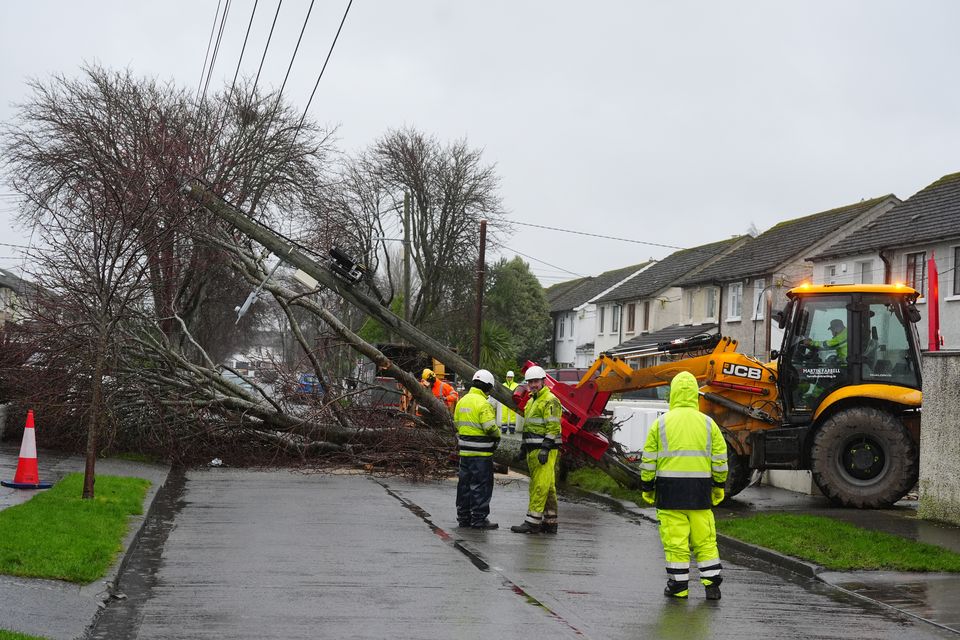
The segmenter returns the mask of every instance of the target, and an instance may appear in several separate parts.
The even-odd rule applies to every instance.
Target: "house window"
[[[706,289],[706,301],[705,299],[706,315],[706,319],[714,319],[716,312],[716,290],[713,286]]]
[[[765,309],[765,279],[760,278],[754,280],[753,295],[753,320],[760,320],[764,319]]]
[[[688,290],[684,292],[684,305],[685,319],[692,321],[693,315],[694,298],[694,294],[692,290]]]
[[[864,284],[874,284],[873,264],[872,260],[858,262],[856,264],[856,273],[859,283]]]
[[[598,324],[599,328],[598,333],[604,333],[605,327],[605,306],[599,306],[599,317]]]
[[[728,320],[740,320],[742,309],[742,295],[743,283],[733,283],[728,286]]]
[[[636,303],[631,303],[627,305],[627,316],[626,320],[627,324],[627,332],[632,334],[635,330]]]
[[[618,333],[620,329],[620,319],[621,307],[618,305],[613,305],[611,308],[611,333]]]
[[[960,246],[954,247],[953,254],[953,263],[952,267],[953,279],[953,296],[960,296],[960,272],[960,261]]]
[[[566,314],[560,314],[559,318],[558,331],[558,338],[563,338],[565,331],[565,324]]]
[[[643,304],[643,318],[642,331],[649,331],[650,325],[650,300],[645,300]]]
[[[925,252],[919,252],[915,253],[911,253],[906,256],[907,267],[906,272],[906,284],[919,292],[921,297],[925,297],[926,273],[926,265]]]
[[[829,265],[825,267],[825,279],[826,283],[831,284],[835,284],[835,280],[837,273],[837,265]]]

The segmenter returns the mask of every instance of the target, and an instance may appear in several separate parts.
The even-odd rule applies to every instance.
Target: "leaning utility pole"
[[[188,180],[181,186],[184,193],[206,209],[264,246],[280,259],[296,267],[362,310],[381,323],[389,330],[402,336],[425,353],[439,360],[466,380],[470,380],[477,368],[444,345],[393,313],[371,296],[361,290],[357,282],[338,276],[327,266],[307,257],[304,253],[267,227],[255,221],[213,193],[197,180]],[[509,390],[500,384],[495,384],[491,395],[509,407],[516,408]]]

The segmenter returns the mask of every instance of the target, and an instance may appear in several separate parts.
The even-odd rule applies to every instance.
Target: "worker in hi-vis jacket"
[[[680,372],[671,380],[669,410],[650,426],[641,461],[641,481],[642,497],[645,502],[656,505],[660,534],[665,553],[668,581],[664,593],[667,597],[688,598],[691,547],[696,557],[700,580],[705,587],[707,600],[719,600],[721,595],[719,586],[722,580],[714,517],[711,508],[722,502],[728,470],[726,445],[722,432],[712,419],[699,411],[699,387],[696,379],[690,372]]]

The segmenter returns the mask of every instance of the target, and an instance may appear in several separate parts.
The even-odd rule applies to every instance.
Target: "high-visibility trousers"
[[[540,464],[538,460],[539,448],[528,452],[526,458],[528,469],[530,473],[528,510],[525,520],[532,524],[557,525],[558,509],[558,504],[556,488],[556,468],[559,456],[559,449],[553,449],[549,451],[547,464]]]
[[[664,550],[668,578],[682,585],[688,583],[691,547],[696,558],[701,582],[705,585],[719,585],[722,580],[714,516],[711,509],[683,510],[658,509],[659,531]]]

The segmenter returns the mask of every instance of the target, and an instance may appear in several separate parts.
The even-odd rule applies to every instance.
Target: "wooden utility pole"
[[[473,347],[473,361],[476,366],[480,367],[481,332],[482,324],[482,308],[484,287],[485,271],[486,219],[480,221],[480,234],[479,253],[477,273],[477,283],[475,317],[475,331]]]
[[[411,292],[410,271],[410,257],[411,252],[410,237],[410,199],[409,192],[404,191],[403,218],[403,320],[410,322],[410,296]]]

